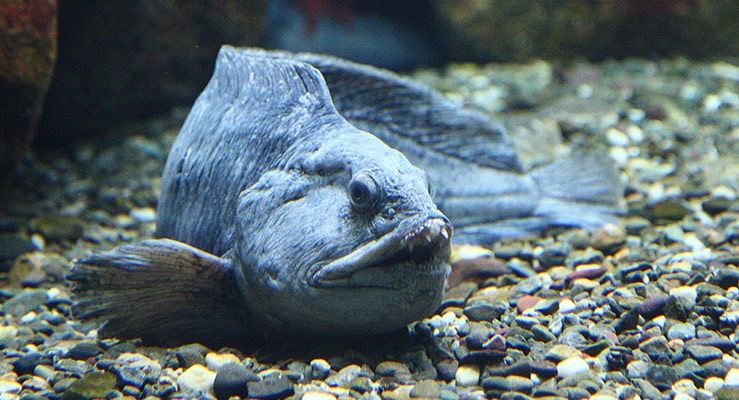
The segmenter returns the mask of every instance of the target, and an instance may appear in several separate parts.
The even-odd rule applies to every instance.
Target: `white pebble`
[[[18,330],[16,327],[12,326],[0,326],[0,342],[13,339],[17,336]]]
[[[480,369],[478,365],[471,364],[469,365],[463,365],[458,368],[455,375],[457,386],[473,386],[478,384],[480,376]]]
[[[676,393],[672,398],[672,400],[695,400],[695,397],[685,393]]]
[[[632,143],[639,144],[643,142],[644,138],[643,130],[638,126],[636,125],[631,125],[627,126],[625,131]]]
[[[697,291],[694,287],[686,286],[680,286],[682,287],[677,287],[670,290],[669,295],[674,298],[682,305],[688,310],[692,310],[695,307],[697,298]]]
[[[46,291],[47,297],[49,300],[53,300],[60,296],[62,292],[61,291],[59,288],[53,287]]]
[[[574,311],[576,310],[576,306],[574,302],[570,299],[568,298],[563,298],[559,303],[559,312],[563,314],[569,313]]]
[[[703,104],[703,108],[705,112],[710,113],[714,113],[719,110],[722,104],[722,100],[718,95],[714,94],[708,94],[704,99]]]
[[[330,393],[314,390],[310,390],[312,391],[305,392],[301,398],[303,400],[336,400],[336,396]]]
[[[610,147],[608,150],[609,157],[615,162],[617,166],[625,166],[629,159],[629,155],[627,151],[624,147]]]
[[[45,239],[42,235],[38,233],[33,233],[30,238],[31,242],[36,250],[43,251],[46,245],[46,243]]]
[[[579,357],[570,357],[560,362],[557,366],[558,378],[565,378],[589,371],[588,363],[583,359]]]
[[[155,222],[156,218],[156,209],[149,207],[144,207],[142,208],[134,208],[129,212],[129,216],[134,220],[140,223],[148,223]]]
[[[33,311],[31,311],[24,315],[20,318],[20,323],[25,324],[30,323],[36,320],[37,318],[37,313]]]
[[[578,86],[577,91],[577,96],[582,99],[588,99],[592,97],[594,93],[593,87],[591,85],[587,84],[582,84]]]
[[[186,370],[176,379],[179,386],[212,394],[214,381],[216,376],[215,372],[209,370],[204,366],[200,364],[195,364]]]
[[[708,377],[704,383],[703,387],[707,390],[713,393],[714,393],[721,389],[724,385],[724,379],[717,377]]]
[[[606,138],[611,145],[619,147],[624,147],[629,146],[630,142],[629,136],[625,133],[616,128],[609,128],[606,132]]]
[[[14,381],[0,380],[0,394],[14,394],[19,393],[22,389],[22,385]],[[11,396],[7,398],[12,398]]]
[[[228,353],[220,354],[211,352],[206,355],[205,361],[207,368],[213,371],[218,371],[225,365],[229,363],[233,363],[240,364],[238,357],[233,354]]]
[[[739,386],[739,368],[731,368],[728,372],[724,379],[724,384],[727,386]]]
[[[632,108],[627,111],[627,118],[631,121],[635,123],[639,123],[640,122],[644,119],[646,115],[645,111],[638,109]]]

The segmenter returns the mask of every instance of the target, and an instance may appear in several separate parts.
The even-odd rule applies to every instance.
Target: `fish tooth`
[[[440,231],[441,234],[445,240],[449,239],[449,233],[446,227],[442,227]]]
[[[434,220],[433,223],[429,224],[427,232],[427,239],[429,236],[433,238],[439,237],[438,236],[442,228],[438,221]]]

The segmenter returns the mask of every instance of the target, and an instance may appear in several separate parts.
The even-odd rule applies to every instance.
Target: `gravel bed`
[[[455,250],[453,285],[436,315],[410,325],[406,332],[377,339],[302,341],[250,349],[210,349],[196,343],[174,348],[147,347],[145,343],[98,337],[96,327],[72,318],[69,286],[63,280],[73,258],[152,236],[163,163],[187,110],[174,110],[170,115],[107,133],[95,142],[77,144],[67,153],[30,154],[22,166],[0,214],[0,399],[228,398],[234,396],[269,399],[290,397],[308,399],[502,398],[507,399],[739,399],[739,202],[737,198],[739,167],[739,69],[736,62],[699,63],[677,59],[658,61],[639,60],[560,66],[541,61],[514,65],[453,65],[444,69],[416,71],[411,75],[466,103],[497,115],[515,138],[525,164],[534,167],[583,149],[599,151],[616,162],[626,186],[622,223],[594,230],[554,229],[538,238],[500,241],[488,249],[462,247]]]

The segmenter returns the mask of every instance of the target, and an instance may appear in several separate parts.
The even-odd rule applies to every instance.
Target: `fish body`
[[[583,165],[585,158],[560,162],[536,171],[522,172],[512,141],[495,121],[479,112],[462,108],[429,88],[389,72],[325,56],[222,47],[212,79],[196,101],[170,153],[164,171],[157,218],[157,239],[127,245],[77,261],[69,278],[75,285],[77,315],[106,321],[103,332],[122,337],[140,337],[159,343],[232,343],[271,333],[315,336],[377,334],[396,330],[435,311],[444,295],[444,279],[448,275],[452,224],[456,225],[455,242],[489,243],[502,237],[529,235],[553,225],[592,226],[611,220],[620,197],[608,165]]]

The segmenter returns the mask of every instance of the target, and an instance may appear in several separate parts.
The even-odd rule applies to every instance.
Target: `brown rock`
[[[23,155],[32,138],[41,110],[43,102],[52,74],[56,58],[57,27],[57,0],[4,0],[0,12],[0,105],[0,183],[0,193],[5,193],[16,165]]]

